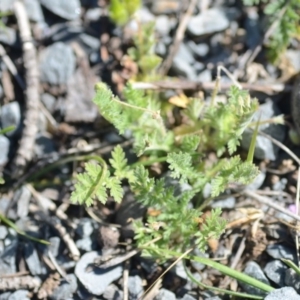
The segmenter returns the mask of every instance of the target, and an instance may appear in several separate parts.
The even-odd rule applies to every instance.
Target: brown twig
[[[184,37],[184,34],[188,24],[188,22],[192,14],[197,3],[197,1],[195,0],[191,0],[187,10],[180,21],[180,23],[176,32],[176,33],[173,44],[171,45],[169,54],[162,64],[160,68],[159,73],[163,75],[167,74],[172,64],[172,62],[175,56]]]
[[[137,89],[150,90],[162,90],[166,89],[185,90],[196,90],[194,91],[201,90],[212,91],[215,87],[216,82],[205,82],[203,83],[191,81],[183,80],[181,81],[161,81],[149,83],[147,82],[136,82],[132,83],[133,88]],[[268,84],[270,83],[263,84],[255,83],[257,84],[240,83],[241,87],[244,89],[252,91],[261,92],[270,95],[281,92],[288,92],[292,90],[292,86],[279,83],[277,84]],[[229,89],[233,84],[229,82],[223,83],[219,82],[219,90],[223,91]]]
[[[253,191],[247,190],[245,190],[241,193],[249,197],[253,198],[262,203],[265,204],[270,207],[289,216],[298,221],[300,221],[300,216],[299,216],[284,208],[280,206],[274,202],[274,199],[268,197],[262,196],[258,194]]]
[[[14,2],[14,9],[19,29],[22,42],[24,67],[26,72],[26,81],[27,89],[25,94],[26,102],[26,112],[24,118],[24,126],[23,133],[15,159],[13,163],[13,169],[12,176],[15,178],[22,174],[27,164],[32,158],[34,152],[33,149],[35,142],[36,135],[38,131],[38,126],[37,126],[39,114],[38,115],[39,101],[39,75],[36,51],[32,39],[29,20],[27,14],[24,3],[18,0]]]

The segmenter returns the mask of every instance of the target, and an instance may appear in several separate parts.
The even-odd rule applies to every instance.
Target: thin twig
[[[14,64],[10,58],[7,54],[3,46],[0,43],[0,55],[3,61],[7,67],[10,72],[14,77],[21,88],[23,91],[25,88],[25,84],[21,77],[20,77]]]
[[[249,197],[253,198],[262,203],[265,204],[270,207],[289,216],[298,221],[300,221],[300,216],[299,216],[284,208],[274,202],[274,199],[268,197],[262,196],[258,194],[253,191],[247,190],[245,190],[241,193]]]
[[[14,9],[19,29],[22,42],[24,67],[26,74],[26,82],[27,88],[25,96],[26,100],[26,112],[24,118],[24,126],[22,138],[21,138],[15,159],[13,163],[12,176],[15,178],[22,174],[28,162],[32,159],[34,151],[33,151],[36,135],[38,131],[38,121],[39,115],[38,111],[39,105],[39,75],[36,50],[32,38],[29,21],[23,1],[18,0],[14,2]]]
[[[162,64],[160,68],[160,74],[164,75],[167,74],[172,64],[172,62],[175,56],[184,37],[184,34],[186,30],[189,20],[194,10],[197,3],[197,1],[195,0],[191,0],[187,10],[185,14],[183,16],[177,29],[173,44],[171,45],[169,54]]]
[[[183,80],[178,81],[161,81],[149,83],[150,82],[136,82],[132,83],[133,89],[152,90],[163,90],[167,89],[184,90],[196,90],[194,91],[203,90],[210,91],[214,89],[216,84],[215,82],[204,82],[202,83],[193,81]],[[262,92],[268,95],[272,95],[276,93],[283,92],[289,92],[292,90],[292,86],[279,83],[272,84],[270,83],[263,84],[255,83],[240,83],[240,86],[244,89],[252,91]],[[232,83],[228,82],[221,83],[220,81],[219,88],[221,91],[228,90],[232,85]]]

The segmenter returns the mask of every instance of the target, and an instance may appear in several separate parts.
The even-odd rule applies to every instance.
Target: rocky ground
[[[65,1],[25,0],[25,10],[14,5],[12,0],[0,0],[0,10],[2,14],[0,32],[0,92],[1,108],[0,113],[1,129],[14,124],[14,130],[0,136],[0,167],[6,182],[0,196],[0,212],[28,235],[51,242],[50,246],[37,243],[19,234],[2,220],[0,227],[0,299],[140,299],[145,291],[158,277],[166,267],[136,254],[129,260],[114,265],[108,269],[92,272],[87,269],[101,253],[109,235],[113,244],[124,238],[124,231],[132,238],[132,229],[126,227],[127,218],[142,217],[144,210],[137,206],[129,193],[120,206],[110,202],[105,206],[97,205],[89,209],[71,204],[69,199],[73,186],[72,173],[79,170],[81,165],[72,158],[89,153],[109,154],[115,144],[121,144],[130,148],[130,140],[119,136],[114,128],[103,120],[92,100],[94,93],[94,84],[99,81],[107,82],[117,94],[131,75],[122,62],[137,26],[134,20],[121,29],[109,21],[106,0],[71,0]],[[278,67],[267,61],[265,48],[254,54],[263,41],[267,25],[262,11],[256,7],[246,7],[236,0],[196,1],[192,14],[187,15],[185,1],[171,0],[145,1],[137,14],[143,22],[154,21],[157,34],[156,53],[164,59],[168,58],[181,24],[186,17],[187,24],[170,65],[168,75],[182,79],[182,89],[201,89],[207,96],[213,90],[217,65],[225,66],[262,104],[258,116],[266,120],[281,114],[285,115],[286,125],[268,125],[260,129],[285,145],[299,156],[299,148],[292,143],[287,133],[293,127],[290,115],[290,101],[293,78],[300,70],[300,41],[295,38]],[[247,210],[246,215],[247,221],[231,226],[222,237],[214,255],[225,264],[270,284],[276,288],[292,287],[300,294],[300,278],[279,259],[284,258],[297,262],[296,248],[287,226],[293,219],[252,197],[228,195],[212,204],[213,207],[221,207],[227,220],[242,219],[235,209],[253,206],[260,217]],[[262,195],[284,207],[292,209],[296,193],[297,163],[288,154],[265,137],[258,136],[255,157],[262,173],[249,188],[256,195]],[[186,276],[180,263],[164,276],[151,299],[229,299],[212,291],[202,290]],[[209,285],[256,294],[250,286],[240,284],[201,264],[192,262],[190,268],[196,278]],[[26,55],[22,43],[26,37],[37,56],[37,61]],[[20,34],[28,15],[32,37]],[[221,89],[227,89],[231,81],[225,74],[221,79]],[[250,234],[253,222],[260,218],[260,223],[254,235]],[[287,289],[282,299],[292,299],[293,290]],[[242,147],[248,149],[249,139],[245,134]],[[175,95],[171,86],[165,92],[168,97]],[[115,230],[102,226],[114,223]]]

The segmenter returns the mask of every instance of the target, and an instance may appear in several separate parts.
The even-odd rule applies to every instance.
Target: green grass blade
[[[27,234],[22,230],[17,227],[14,223],[7,218],[1,214],[0,215],[0,220],[7,225],[13,229],[19,234],[33,241],[46,245],[50,245],[50,242],[40,239],[38,239]]]
[[[247,162],[251,162],[252,163],[253,161],[255,149],[257,134],[258,136],[259,126],[260,121],[259,123],[260,117],[259,120],[257,120],[255,128],[253,132],[253,134],[251,140],[250,146],[247,157]]]

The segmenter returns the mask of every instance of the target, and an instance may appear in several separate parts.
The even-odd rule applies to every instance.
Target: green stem
[[[1,221],[13,229],[19,234],[33,241],[38,242],[45,245],[49,245],[51,244],[47,241],[40,239],[38,239],[27,234],[22,230],[17,227],[14,223],[1,214],[0,215],[0,221]]]
[[[204,289],[215,291],[219,293],[226,294],[234,296],[239,297],[250,299],[262,299],[265,297],[261,296],[251,295],[249,294],[231,291],[225,289],[214,287],[212,287],[201,282],[196,279],[190,272],[186,266],[185,261],[184,263],[184,267],[186,272],[188,276],[191,280],[192,281]]]
[[[185,257],[187,259],[199,262],[207,266],[209,266],[219,271],[223,274],[242,282],[257,288],[261,290],[266,292],[270,292],[274,290],[274,288],[260,281],[245,274],[230,268],[205,257],[199,257],[191,255]],[[163,249],[161,249],[155,248],[155,251],[165,257],[166,253],[174,257],[178,257],[182,255],[181,253],[178,253],[174,251]],[[154,250],[150,247],[143,247],[143,249]]]

